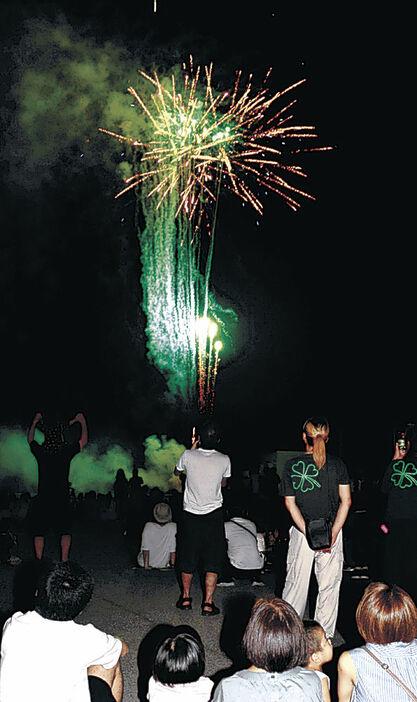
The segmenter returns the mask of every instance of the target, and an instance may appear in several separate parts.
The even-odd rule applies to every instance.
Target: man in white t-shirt
[[[256,586],[260,586],[264,584],[260,576],[264,563],[264,556],[260,551],[257,543],[261,541],[261,534],[257,535],[257,529],[255,523],[248,519],[244,508],[236,507],[230,508],[230,519],[225,522],[225,534],[227,545],[227,555],[228,559],[224,570],[222,574],[222,581],[217,584],[223,586],[234,585],[234,578],[251,580],[252,585]]]
[[[129,650],[122,641],[95,628],[92,624],[82,625],[72,621],[86,606],[92,596],[93,584],[91,576],[77,564],[68,561],[44,566],[38,585],[35,611],[17,612],[7,620],[4,626],[1,648],[0,675],[0,702],[22,702],[27,699],[33,702],[97,702],[122,702],[123,683],[119,660]]]
[[[178,568],[181,573],[182,587],[182,595],[176,605],[179,609],[188,610],[192,607],[190,593],[191,582],[194,570],[200,570],[204,575],[204,598],[201,612],[204,617],[219,614],[219,609],[212,603],[218,576],[224,563],[225,551],[225,537],[222,505],[223,501],[222,490],[231,474],[230,458],[216,449],[220,440],[218,430],[213,421],[209,421],[201,426],[200,434],[193,443],[191,450],[186,450],[181,456],[175,469],[175,475],[186,475],[183,502],[183,515],[179,528],[177,549],[178,553]]]
[[[174,567],[175,563],[176,549],[176,538],[177,526],[172,520],[172,513],[171,508],[167,503],[161,502],[156,504],[153,510],[153,514],[155,521],[146,523],[142,533],[141,547],[138,556],[138,564],[146,569]]]

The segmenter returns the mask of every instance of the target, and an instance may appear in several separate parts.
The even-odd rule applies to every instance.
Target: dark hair
[[[156,653],[153,666],[153,677],[158,681],[166,685],[181,684],[193,682],[197,680],[203,675],[205,667],[205,654],[202,642],[196,631],[194,635],[182,632],[176,635],[166,638],[160,645]]]
[[[90,574],[77,564],[70,562],[59,562],[61,563],[45,564],[39,577],[35,609],[43,618],[59,621],[68,621],[74,619],[85,607],[91,598],[94,585]]]
[[[303,622],[307,640],[307,651],[308,659],[314,653],[320,651],[322,647],[323,635],[324,631],[322,626],[318,622],[314,620],[308,620]]]
[[[199,431],[201,447],[208,450],[217,448],[220,440],[220,432],[218,424],[212,419],[208,419],[203,422],[200,427]]]
[[[395,584],[391,585],[381,582],[373,582],[367,586],[356,610],[356,621],[359,632],[366,642],[382,644],[401,641],[407,643],[417,637],[417,608],[411,596],[400,587]]]
[[[299,616],[289,603],[279,598],[275,598],[271,600],[260,599],[253,606],[251,616],[244,634],[242,644],[248,660],[257,667],[270,672],[282,672],[293,668],[298,665],[304,665],[307,657],[307,642],[303,624]]]

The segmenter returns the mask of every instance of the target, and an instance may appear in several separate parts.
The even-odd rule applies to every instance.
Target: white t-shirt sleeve
[[[223,478],[227,478],[231,477],[231,462],[229,456],[226,456],[227,460],[225,470],[223,476]]]
[[[95,628],[92,624],[85,625],[86,640],[88,636],[88,645],[86,641],[86,650],[91,651],[91,656],[88,665],[100,665],[107,669],[113,668],[119,660],[122,649],[122,641]]]
[[[155,544],[152,540],[152,521],[145,524],[142,534],[141,545],[140,551],[149,550]]]
[[[184,451],[182,455],[180,457],[178,461],[176,466],[176,470],[182,472],[185,470],[186,470],[186,466],[185,459],[187,451]]]

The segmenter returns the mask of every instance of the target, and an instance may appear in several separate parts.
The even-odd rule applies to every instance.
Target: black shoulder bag
[[[308,544],[312,550],[318,551],[320,550],[329,549],[331,545],[332,535],[332,523],[329,517],[307,520],[306,521],[306,536]],[[327,491],[328,503],[329,501],[329,483],[327,480]]]

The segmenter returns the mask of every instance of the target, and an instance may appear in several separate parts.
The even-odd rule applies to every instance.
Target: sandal
[[[182,595],[176,603],[176,607],[179,609],[184,610],[191,610],[192,608],[192,598],[190,597],[182,597]]]
[[[202,616],[214,616],[220,613],[220,609],[214,605],[214,603],[205,602],[202,604],[202,608],[201,612]]]

